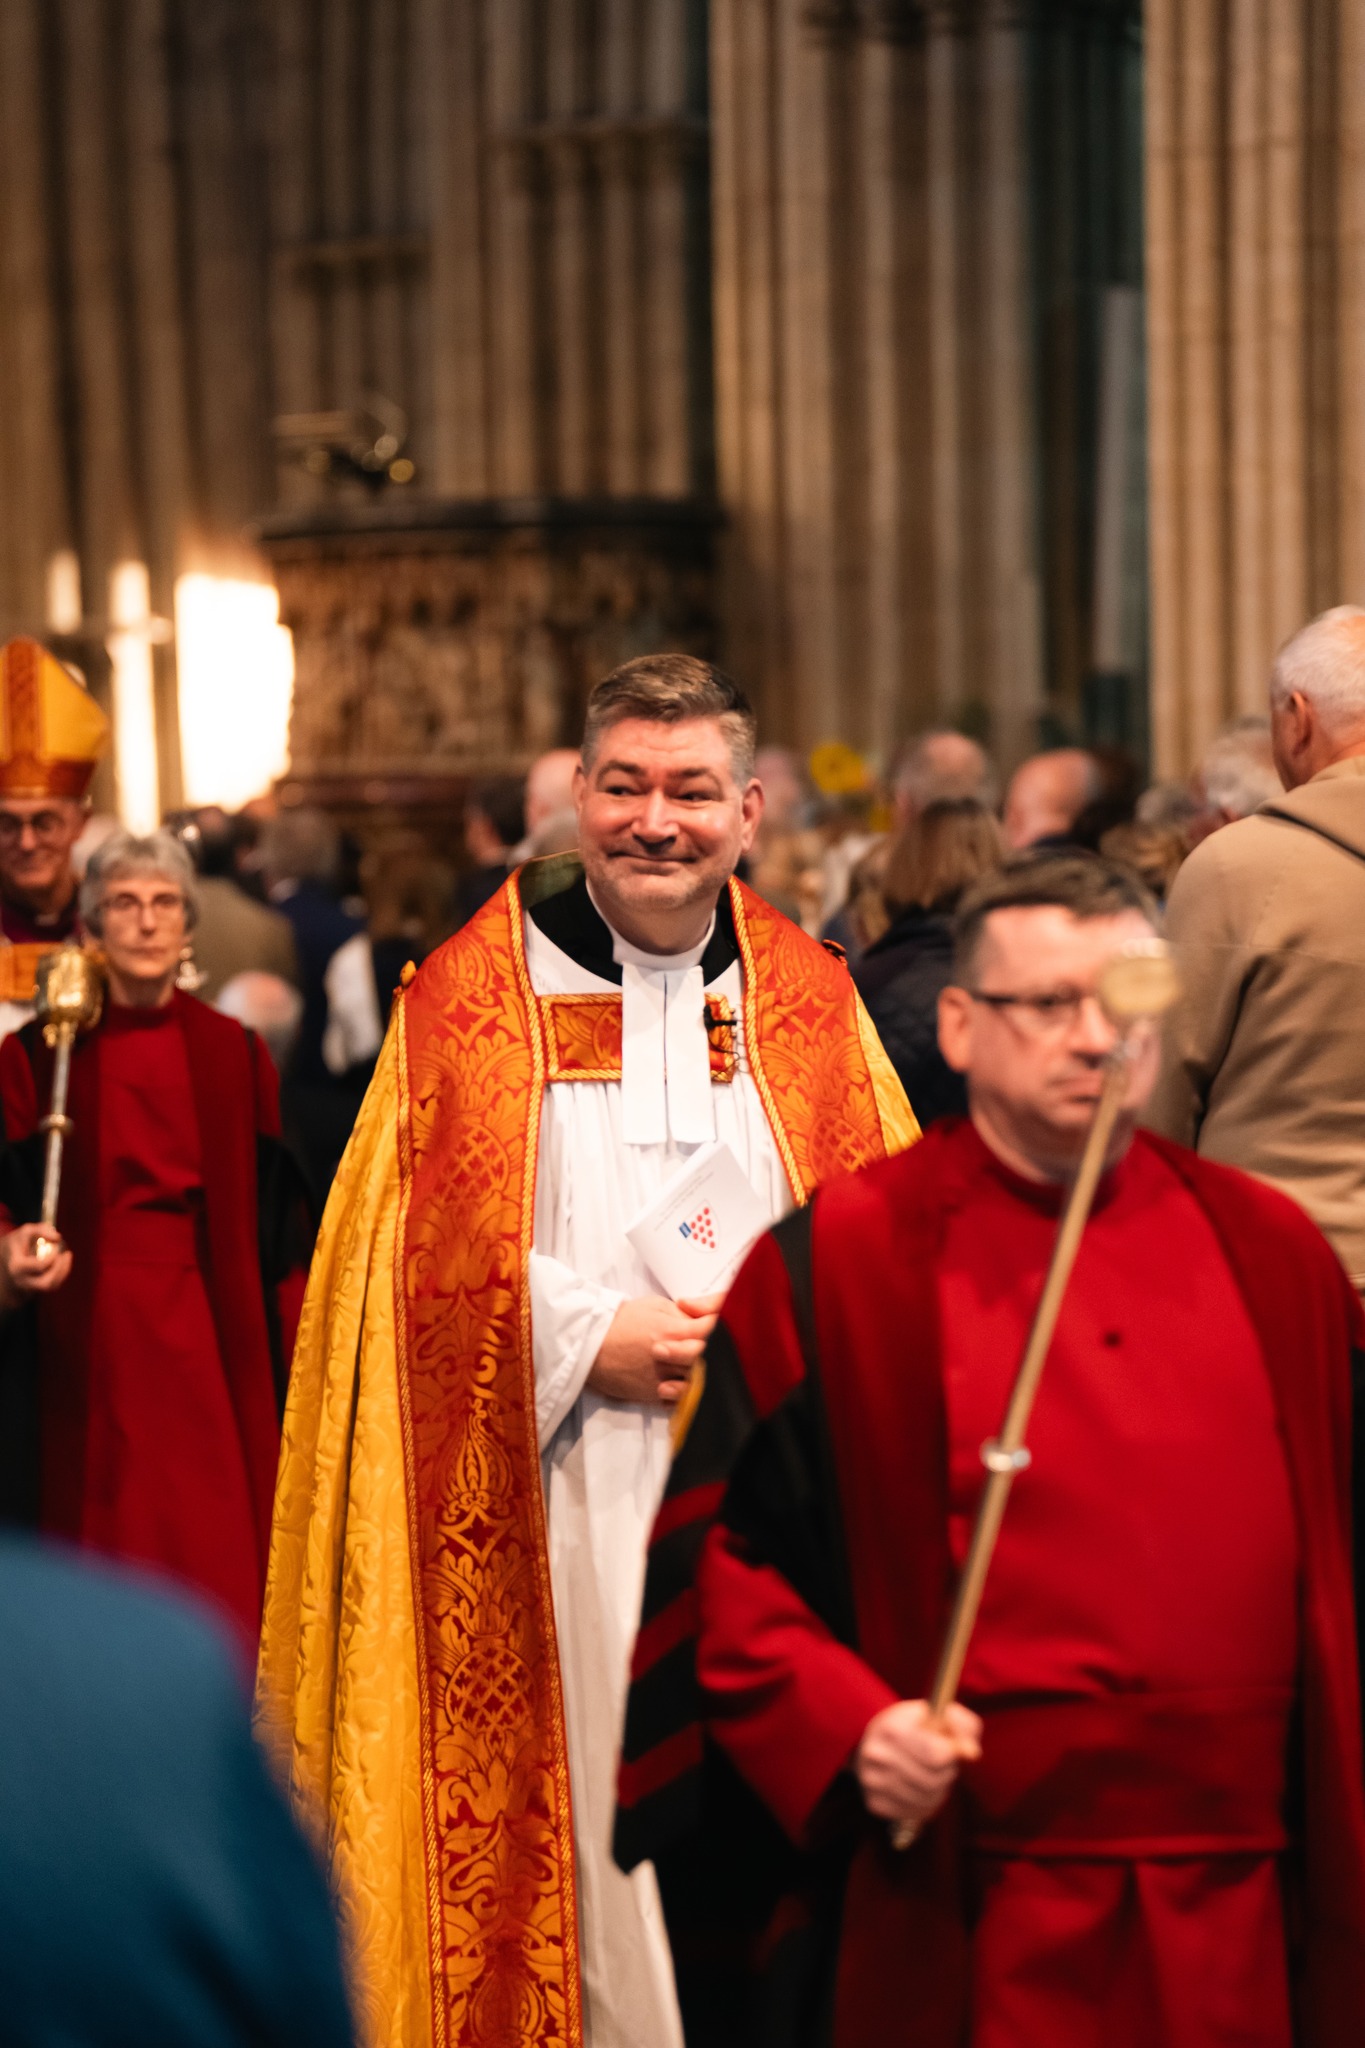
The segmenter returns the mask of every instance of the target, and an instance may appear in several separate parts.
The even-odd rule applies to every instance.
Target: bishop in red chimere
[[[0,1328],[1,1516],[169,1576],[215,1603],[253,1660],[259,1629],[285,1381],[310,1250],[303,1186],[280,1143],[274,1070],[261,1042],[175,985],[194,915],[194,870],[176,839],[160,832],[144,840],[118,834],[93,856],[82,891],[83,926],[103,943],[108,989],[101,1021],[73,1049],[69,1104],[74,1130],[67,1142],[56,1239],[38,1226],[44,1140],[38,1127],[51,1101],[53,1056],[35,1022],[0,1042]]]
[[[1353,1573],[1353,1387],[1365,1338],[1356,1297],[1316,1229],[1280,1194],[1133,1129],[1155,1074],[1155,1042],[1133,1062],[1125,1111],[1058,1324],[959,1694],[943,1728],[930,1726],[925,1703],[983,1481],[980,1447],[997,1432],[1114,1036],[1093,995],[1106,959],[1151,928],[1151,905],[1133,882],[1089,857],[1055,858],[991,879],[962,907],[956,975],[939,1012],[944,1055],[968,1080],[970,1120],[939,1125],[912,1151],[833,1185],[759,1242],[737,1280],[708,1353],[706,1386],[655,1530],[626,1731],[616,1852],[657,1860],[691,2043],[799,2048],[1352,2048],[1365,2038],[1365,1804]],[[895,1821],[921,1828],[908,1852],[892,1846]]]
[[[98,762],[109,746],[109,721],[73,672],[34,641],[21,635],[0,647],[0,1036],[18,1029],[33,1016],[36,967],[43,954],[79,936],[78,885],[72,854],[90,816],[89,786]]]

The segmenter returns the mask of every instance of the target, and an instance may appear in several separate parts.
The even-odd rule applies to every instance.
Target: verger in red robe
[[[1034,1463],[1015,1485],[960,1693],[984,1718],[983,1760],[908,1854],[863,1810],[849,1766],[867,1721],[892,1700],[926,1695],[983,1481],[979,1446],[996,1433],[1055,1234],[1058,1196],[1009,1174],[966,1123],[937,1127],[914,1152],[835,1185],[758,1245],[730,1296],[702,1402],[656,1528],[626,1734],[617,1854],[659,1862],[692,2037],[811,2044],[995,2048],[1347,2048],[1365,2035],[1365,1823],[1352,1573],[1352,1348],[1362,1336],[1356,1299],[1320,1236],[1290,1203],[1246,1179],[1143,1136],[1103,1185],[1061,1315],[1029,1434]],[[699,1873],[715,1896],[737,1871],[722,1917],[738,1920],[767,1877],[771,1908],[743,1946],[696,1912]],[[778,1823],[765,1840],[749,1792]]]
[[[66,1146],[58,1225],[74,1259],[67,1283],[13,1318],[5,1340],[5,1371],[12,1380],[36,1364],[38,1444],[22,1448],[35,1470],[29,1505],[40,1528],[109,1555],[164,1571],[206,1595],[233,1621],[253,1654],[259,1628],[285,1373],[302,1295],[308,1246],[301,1191],[281,1150],[274,1069],[259,1039],[179,992],[165,1008],[147,1010],[108,1005],[97,1029],[76,1042],[69,1103],[75,1129]],[[0,1228],[36,1218],[43,1142],[37,1127],[50,1102],[52,1058],[35,1024],[0,1043],[0,1103],[7,1145],[0,1184]]]

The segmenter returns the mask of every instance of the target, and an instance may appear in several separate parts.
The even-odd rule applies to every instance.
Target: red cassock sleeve
[[[744,1540],[720,1524],[709,1532],[698,1570],[698,1676],[707,1701],[709,1732],[794,1841],[807,1842],[818,1807],[852,1759],[868,1721],[898,1696],[854,1651],[838,1641],[776,1569],[749,1556]]]
[[[39,1115],[33,1071],[27,1054],[17,1034],[8,1034],[0,1043],[0,1110],[6,1142],[16,1143],[31,1135],[37,1126]],[[0,1203],[0,1235],[7,1234],[14,1226],[14,1219],[7,1205]]]

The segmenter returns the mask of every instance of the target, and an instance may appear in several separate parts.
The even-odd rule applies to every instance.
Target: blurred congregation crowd
[[[1113,747],[1047,749],[1028,758],[1007,778],[981,743],[952,728],[929,729],[909,741],[882,775],[844,744],[827,743],[806,756],[783,746],[761,747],[756,764],[766,800],[757,845],[739,871],[757,893],[813,936],[839,945],[922,1125],[965,1108],[961,1082],[946,1069],[937,1048],[936,997],[951,975],[951,918],[967,887],[1024,851],[1078,848],[1101,853],[1134,873],[1162,904],[1185,857],[1203,840],[1279,792],[1267,717],[1245,715],[1225,726],[1186,782],[1147,784],[1137,758]],[[371,1077],[400,975],[463,925],[519,865],[576,845],[572,748],[541,755],[526,773],[473,782],[463,809],[463,864],[433,852],[419,830],[395,828],[367,849],[323,811],[262,798],[232,816],[217,807],[174,813],[165,822],[190,852],[199,880],[192,964],[200,997],[262,1036],[281,1075],[285,1132],[321,1205]],[[97,813],[75,844],[76,869],[117,827]]]

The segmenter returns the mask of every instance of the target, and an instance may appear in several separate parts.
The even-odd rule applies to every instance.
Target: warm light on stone
[[[279,597],[272,585],[191,572],[178,578],[174,593],[184,798],[188,805],[219,804],[231,810],[263,792],[289,766],[288,736],[294,677],[293,635],[279,623]]]
[[[114,742],[118,810],[123,823],[136,833],[154,830],[160,818],[159,764],[156,731],[152,645],[153,633],[147,565],[139,561],[125,561],[114,566],[109,579],[110,630],[106,643],[112,667]]]

